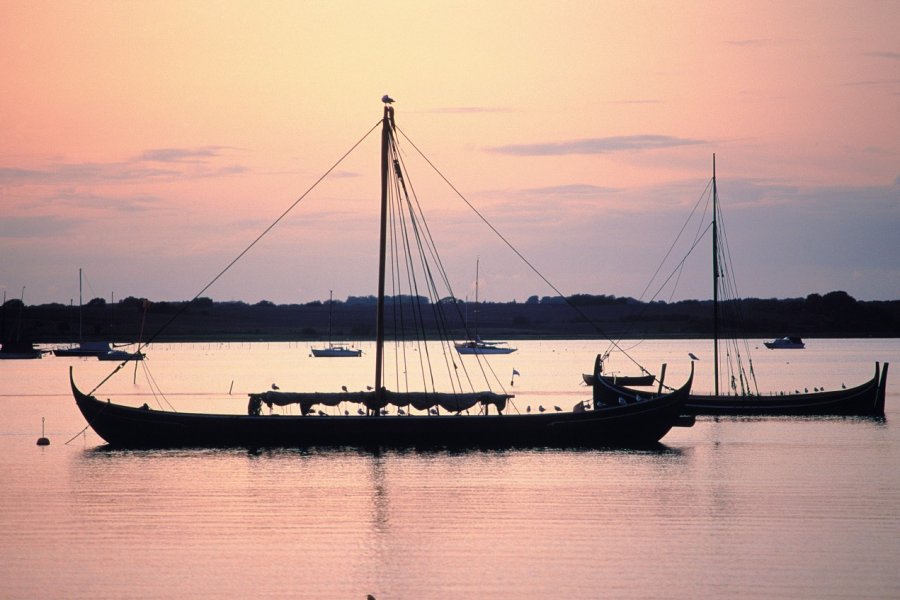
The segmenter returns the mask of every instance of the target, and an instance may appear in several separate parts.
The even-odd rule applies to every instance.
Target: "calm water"
[[[761,390],[849,386],[871,378],[875,360],[891,361],[886,422],[852,419],[701,419],[692,429],[676,429],[664,438],[661,451],[521,451],[446,453],[272,450],[253,454],[245,450],[120,452],[103,450],[101,439],[88,430],[67,390],[67,369],[73,364],[80,387],[90,390],[111,368],[97,361],[48,357],[40,361],[1,361],[0,371],[0,598],[226,598],[247,597],[395,599],[410,598],[900,598],[900,340],[811,340],[806,351],[753,350]],[[167,395],[164,400],[150,395],[144,367],[125,369],[97,393],[130,403],[170,403],[180,410],[244,411],[246,392],[266,389],[275,381],[283,389],[359,389],[370,383],[371,352],[360,359],[311,359],[306,344],[161,345],[151,348],[146,366]],[[513,367],[521,373],[513,386],[519,408],[573,404],[591,394],[579,381],[605,344],[564,341],[519,343],[520,352],[491,361],[500,380],[508,384]],[[688,371],[687,352],[699,355],[696,390],[710,389],[708,341],[653,341],[629,347],[629,353],[651,368],[667,361],[669,382],[680,382]],[[44,416],[50,447],[35,446]],[[634,372],[622,358],[613,359],[610,368]]]

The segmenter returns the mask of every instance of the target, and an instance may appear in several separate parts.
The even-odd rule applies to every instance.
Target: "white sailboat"
[[[474,330],[475,334],[474,338],[463,342],[455,343],[455,347],[457,352],[462,355],[468,355],[479,354],[488,355],[509,354],[516,351],[517,348],[509,346],[507,342],[490,341],[483,341],[477,332],[478,326],[478,307],[479,275],[480,259],[476,259],[475,300]]]
[[[82,269],[79,268],[79,342],[75,345],[53,349],[53,355],[60,357],[95,357],[101,360],[115,361],[124,360],[143,360],[144,354],[140,352],[129,352],[112,349],[110,342],[104,341],[83,341],[82,310],[83,303],[82,286]]]
[[[329,291],[329,330],[328,343],[327,347],[321,348],[312,348],[311,351],[313,357],[358,357],[362,355],[362,350],[350,347],[346,344],[334,344],[332,341],[332,324],[333,302],[333,291]]]

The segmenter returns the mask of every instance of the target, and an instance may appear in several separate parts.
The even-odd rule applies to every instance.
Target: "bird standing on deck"
[[[279,390],[280,388],[274,382],[271,386],[271,389],[275,391]]]

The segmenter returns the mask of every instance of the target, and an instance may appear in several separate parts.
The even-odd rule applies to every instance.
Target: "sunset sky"
[[[900,299],[900,1],[534,2],[530,1],[258,2],[139,2],[3,0],[0,14],[0,290],[29,304],[78,301],[78,268],[85,269],[85,299],[133,296],[161,300],[190,299],[300,196],[381,118],[383,93],[395,97],[398,127],[481,213],[562,292],[639,297],[711,177],[713,152],[739,293],[746,297],[795,297],[841,290],[861,300]],[[203,294],[217,300],[297,302],[375,293],[379,139],[377,130],[230,272]],[[482,297],[502,301],[554,294],[421,165],[414,172],[458,297],[472,295],[476,258],[480,256]],[[711,298],[709,252],[705,251],[681,276],[674,298]]]

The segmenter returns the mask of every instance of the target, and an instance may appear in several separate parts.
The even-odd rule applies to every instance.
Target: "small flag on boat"
[[[513,369],[510,383],[510,387],[514,385],[514,377],[521,374],[515,369]]]

